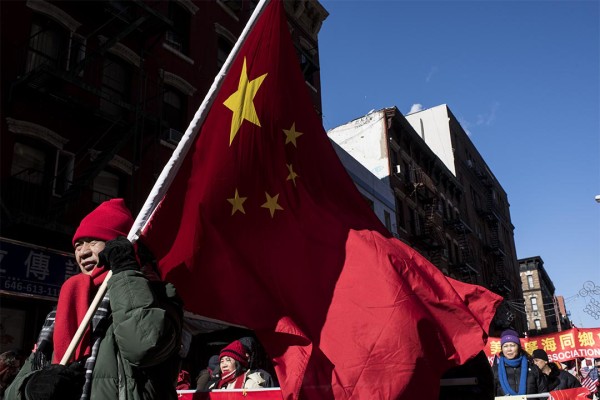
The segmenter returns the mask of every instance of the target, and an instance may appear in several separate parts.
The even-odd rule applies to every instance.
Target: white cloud
[[[413,112],[418,112],[423,110],[423,108],[422,104],[416,103],[412,105],[410,110],[408,114],[415,113]]]
[[[470,128],[472,125],[471,123],[461,117],[459,118],[459,122],[461,126],[467,135],[468,137],[472,137],[472,133],[470,129]]]
[[[438,69],[436,66],[433,66],[430,70],[428,74],[425,79],[426,83],[429,83],[435,73],[437,73]]]
[[[496,102],[492,104],[490,111],[482,114],[478,114],[477,116],[477,120],[476,125],[484,125],[489,126],[493,124],[496,118],[496,115],[499,108],[499,104],[500,103]]]

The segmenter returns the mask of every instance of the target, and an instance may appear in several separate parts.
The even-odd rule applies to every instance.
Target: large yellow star
[[[272,197],[266,192],[265,191],[266,199],[267,201],[260,207],[269,209],[272,219],[274,216],[275,210],[283,210],[283,208],[277,203],[279,194],[278,194],[273,197]]]
[[[287,176],[286,180],[292,180],[295,187],[295,178],[299,176],[298,174],[293,171],[293,165],[291,164],[286,164],[289,171],[289,175]]]
[[[232,208],[231,216],[235,214],[235,212],[239,211],[245,215],[245,211],[243,207],[243,203],[247,200],[247,197],[240,197],[238,193],[238,190],[236,188],[235,193],[233,198],[228,198],[227,201],[231,203],[233,207]]]
[[[292,125],[292,127],[288,130],[283,129],[284,132],[286,136],[286,139],[285,144],[287,144],[291,142],[295,147],[297,147],[296,140],[299,136],[303,134],[302,132],[297,132],[295,129],[295,121]]]
[[[267,73],[249,82],[247,73],[246,58],[244,58],[243,67],[241,73],[237,91],[230,96],[223,104],[233,112],[230,133],[230,145],[238,132],[243,121],[246,120],[260,127],[261,126],[253,102],[254,97],[267,75]]]

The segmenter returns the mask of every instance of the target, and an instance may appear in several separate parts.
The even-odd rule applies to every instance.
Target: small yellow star
[[[267,193],[265,191],[266,199],[267,201],[260,207],[269,209],[272,219],[274,216],[275,210],[283,210],[283,208],[277,203],[279,194],[278,194],[273,197],[272,197]]]
[[[230,133],[230,147],[244,120],[246,120],[260,127],[261,126],[254,105],[253,100],[261,85],[267,75],[266,73],[251,81],[249,81],[247,73],[246,58],[244,60],[237,91],[230,96],[223,104],[233,112]]]
[[[284,132],[286,136],[286,139],[285,144],[287,144],[291,142],[296,148],[297,146],[296,139],[304,133],[300,132],[295,131],[295,121],[292,125],[292,127],[288,130],[283,129]]]
[[[298,174],[293,171],[293,165],[291,164],[286,164],[289,171],[290,172],[286,179],[287,180],[292,180],[295,187],[296,184],[295,181],[295,178],[299,176]]]
[[[231,216],[235,214],[235,212],[239,211],[245,215],[245,211],[243,207],[243,203],[247,200],[247,197],[240,197],[238,193],[238,190],[236,188],[235,193],[233,198],[228,198],[227,201],[231,203],[233,207],[232,208]]]

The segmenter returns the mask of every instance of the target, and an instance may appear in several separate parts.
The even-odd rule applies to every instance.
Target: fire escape
[[[125,146],[133,142],[134,153],[141,145],[140,140],[152,130],[160,132],[158,116],[146,109],[148,87],[153,84],[149,80],[143,65],[144,57],[151,47],[157,44],[167,28],[172,25],[171,21],[141,1],[126,2],[99,2],[82,4],[90,12],[96,14],[98,23],[85,37],[74,33],[61,32],[66,36],[60,47],[55,45],[53,54],[43,47],[52,35],[53,40],[58,34],[40,25],[39,30],[32,29],[32,35],[23,46],[20,58],[21,72],[10,88],[7,109],[19,110],[35,122],[37,107],[53,110],[65,126],[65,132],[81,131],[79,136],[87,138],[78,147],[71,162],[62,166],[58,157],[56,171],[21,171],[18,176],[12,176],[2,181],[2,199],[3,215],[7,215],[10,223],[23,223],[48,227],[55,225],[70,206],[79,202],[83,192],[89,189],[97,176]],[[98,84],[104,68],[109,68],[107,53],[126,38],[140,46],[135,50],[140,60],[139,68],[132,70],[129,84],[136,88],[136,93],[129,98],[116,96],[103,85]],[[67,169],[71,170],[72,179],[65,178]],[[159,91],[154,89],[156,102]]]
[[[478,272],[473,266],[475,261],[469,238],[472,233],[472,229],[468,225],[462,218],[458,217],[444,222],[447,228],[454,232],[454,238],[457,240],[459,253],[454,261],[449,264],[451,274],[461,281],[469,283],[477,283],[477,278]]]
[[[493,262],[492,280],[490,283],[490,288],[497,293],[506,297],[510,294],[512,285],[506,271],[505,259],[506,255],[505,249],[500,236],[501,222],[501,214],[498,208],[492,177],[485,171],[476,167],[474,169],[476,174],[480,179],[486,189],[485,200],[484,204],[477,205],[476,209],[479,214],[485,221],[487,225],[489,233],[489,240],[485,245],[485,250],[492,256]]]
[[[437,190],[433,181],[420,167],[413,165],[409,171],[409,178],[406,184],[409,192],[414,201],[422,206],[422,212],[414,216],[414,227],[415,234],[411,239],[412,244],[419,249],[427,256],[432,263],[440,268],[442,259],[444,246],[443,223],[442,218],[437,211],[438,207],[438,199]]]

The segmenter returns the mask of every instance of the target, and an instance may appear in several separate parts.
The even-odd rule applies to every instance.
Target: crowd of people
[[[126,237],[133,224],[132,216],[122,199],[112,199],[101,204],[82,220],[72,239],[75,259],[82,272],[70,278],[62,285],[56,308],[47,316],[31,355],[24,360],[14,352],[3,353],[0,357],[0,399],[17,400],[143,399],[152,398],[164,400],[177,399],[176,389],[214,390],[264,388],[277,386],[277,379],[260,360],[258,342],[251,336],[240,337],[220,347],[218,353],[211,356],[206,366],[190,374],[183,366],[182,350],[185,346],[183,306],[174,286],[159,279],[155,260],[142,243],[132,244]],[[530,356],[522,349],[517,331],[507,330],[501,333],[501,352],[490,369],[483,353],[472,361],[473,368],[481,377],[482,388],[477,393],[478,399],[496,396],[534,394],[582,386],[574,376],[552,364],[544,350],[535,350]],[[102,283],[109,276],[107,290],[75,349],[69,345]],[[600,371],[600,358],[594,364]]]
[[[501,352],[493,364],[495,396],[507,396],[537,394],[560,390],[578,388],[582,386],[580,381],[572,374],[564,369],[559,368],[557,364],[549,361],[548,354],[542,349],[535,349],[530,356],[522,349],[517,331],[512,330],[504,330],[501,335]],[[600,359],[595,359],[594,362],[596,375],[600,369]],[[592,396],[598,396],[598,387],[596,383],[596,387],[592,391]]]

